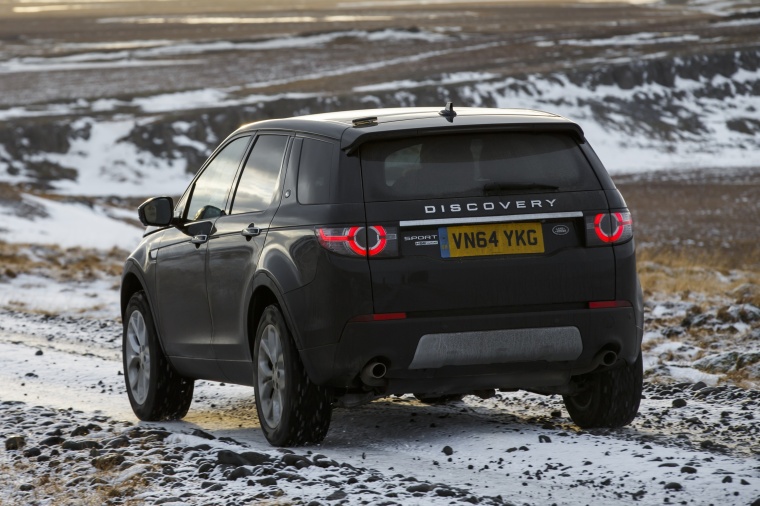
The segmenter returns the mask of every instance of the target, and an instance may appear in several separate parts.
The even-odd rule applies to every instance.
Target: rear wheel
[[[636,416],[640,403],[643,385],[643,365],[641,351],[636,361],[632,365],[624,362],[620,366],[588,374],[578,378],[581,390],[578,394],[570,396],[563,396],[564,403],[571,418],[579,426],[583,428],[590,428],[601,427],[612,428],[624,426],[630,423]]]
[[[266,308],[259,323],[254,344],[254,381],[257,412],[262,429],[267,440],[274,446],[288,446],[322,442],[327,433],[331,419],[331,401],[328,389],[314,384],[309,380],[291,336],[278,307],[273,305]]]
[[[151,421],[181,419],[186,415],[192,401],[194,381],[179,375],[164,355],[157,337],[152,315],[144,292],[137,292],[130,299],[124,316],[122,349],[125,381],[129,400],[135,414],[140,420]]]

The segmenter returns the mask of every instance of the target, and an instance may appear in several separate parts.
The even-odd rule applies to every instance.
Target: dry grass
[[[736,294],[737,302],[749,303],[760,307],[760,270],[744,270],[735,268],[721,256],[704,252],[693,254],[661,248],[655,249],[640,249],[637,254],[638,270],[643,289],[650,293],[655,292],[676,294],[685,300],[691,293],[699,293],[711,296],[732,294],[745,285],[754,286],[755,290],[748,287],[745,294]]]
[[[760,170],[748,170],[730,171],[663,172],[616,178],[616,184],[623,194],[634,216],[639,272],[644,291],[675,294],[684,299],[692,293],[724,296],[745,284],[757,287],[741,298],[741,302],[760,305],[760,247],[758,243],[758,224],[760,220],[760,202],[756,197],[760,189]]]
[[[0,278],[14,278],[23,273],[36,273],[62,281],[90,281],[101,278],[119,276],[121,272],[124,260],[129,252],[116,248],[106,251],[83,248],[63,248],[53,245],[47,245],[13,244],[0,241]]]

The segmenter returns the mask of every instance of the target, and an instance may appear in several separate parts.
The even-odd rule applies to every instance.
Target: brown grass
[[[759,288],[739,302],[747,302],[756,305],[760,304],[760,269],[745,270],[737,269],[726,263],[723,257],[704,252],[692,255],[679,251],[661,249],[642,249],[637,252],[638,271],[643,289],[648,292],[662,292],[680,295],[683,300],[693,293],[700,293],[711,296],[716,295],[726,295],[743,285],[754,285]]]
[[[120,275],[124,259],[129,255],[126,251],[115,248],[105,251],[83,248],[63,248],[52,245],[11,244],[0,241],[0,278],[13,278],[23,273],[35,273],[45,275],[61,281],[85,281]]]

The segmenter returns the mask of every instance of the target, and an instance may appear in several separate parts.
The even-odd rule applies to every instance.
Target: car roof
[[[242,126],[235,133],[257,130],[283,130],[314,134],[339,139],[342,149],[350,152],[366,141],[376,139],[446,133],[456,133],[498,129],[541,130],[564,130],[575,134],[583,142],[583,131],[577,124],[559,115],[537,110],[467,107],[453,108],[454,115],[447,111],[448,107],[417,107],[353,110],[307,115],[289,118],[258,121]]]

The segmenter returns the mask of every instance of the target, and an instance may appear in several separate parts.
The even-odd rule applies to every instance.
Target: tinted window
[[[336,152],[335,145],[329,142],[308,138],[304,138],[302,147],[298,177],[297,195],[299,203],[306,204],[318,204],[330,202],[332,183],[331,179],[334,167],[334,156]]]
[[[223,148],[207,166],[194,184],[194,188],[186,215],[189,220],[209,219],[220,215],[224,209],[227,197],[235,175],[245,152],[250,137],[242,137],[231,142]]]
[[[555,188],[565,191],[599,189],[599,184],[588,162],[573,137],[558,133],[506,133],[493,133],[429,136],[368,143],[361,148],[361,159],[365,190],[365,197],[368,201],[401,200],[442,197],[479,196],[526,190],[545,191]]]
[[[273,200],[275,188],[277,184],[288,137],[280,135],[263,135],[258,137],[247,161],[240,180],[234,200],[232,212],[239,213],[261,211],[267,209]]]

